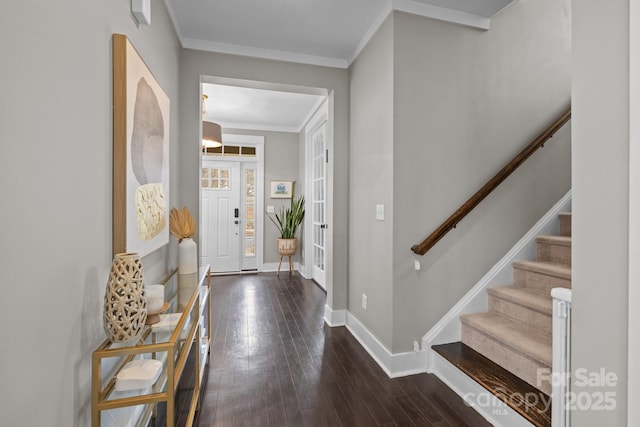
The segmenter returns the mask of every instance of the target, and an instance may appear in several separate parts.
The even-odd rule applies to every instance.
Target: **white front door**
[[[326,222],[326,141],[327,120],[324,119],[311,131],[312,167],[311,207],[312,227],[312,278],[321,286],[325,289],[326,275],[326,233],[328,226]]]
[[[240,270],[240,236],[241,230],[240,197],[241,193],[240,162],[214,161],[203,160],[202,167],[202,211],[201,254],[203,264],[211,264],[211,272],[228,272]]]

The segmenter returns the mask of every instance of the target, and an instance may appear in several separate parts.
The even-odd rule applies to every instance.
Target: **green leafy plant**
[[[296,199],[294,196],[295,194],[295,184],[292,189],[292,193],[291,202],[289,207],[282,206],[279,213],[275,213],[275,220],[272,215],[267,214],[270,220],[274,223],[283,239],[294,239],[298,227],[303,221],[305,214],[305,201],[303,195]]]

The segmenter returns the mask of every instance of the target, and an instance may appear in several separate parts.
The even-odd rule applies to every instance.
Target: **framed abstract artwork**
[[[113,253],[136,252],[142,257],[167,244],[169,240],[169,179],[170,101],[140,56],[125,35],[113,34],[113,45]]]

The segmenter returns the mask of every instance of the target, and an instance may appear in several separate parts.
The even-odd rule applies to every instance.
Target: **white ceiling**
[[[347,68],[378,27],[392,10],[397,10],[484,29],[489,29],[490,19],[515,0],[267,0],[165,0],[177,30],[183,47],[196,49]]]
[[[490,26],[490,19],[515,0],[165,0],[183,47],[195,49],[343,68],[348,67],[392,10],[401,11],[487,30]],[[214,84],[203,84],[203,93],[209,96],[205,106],[206,118],[228,128],[271,130],[298,132],[322,101],[323,96]]]
[[[325,96],[225,85],[204,83],[202,87],[203,94],[207,95],[204,106],[206,120],[216,122],[224,128],[247,129],[290,132],[299,132],[324,100]]]

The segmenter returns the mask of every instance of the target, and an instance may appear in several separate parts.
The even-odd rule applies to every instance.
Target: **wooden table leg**
[[[280,259],[277,271],[277,275],[279,275],[280,270],[283,257],[283,255],[280,255]]]
[[[289,268],[290,274],[295,274],[294,269],[293,261],[292,259],[292,255],[290,255],[289,258]]]

